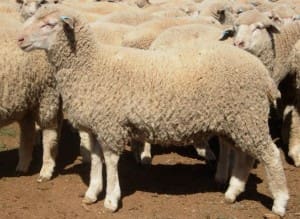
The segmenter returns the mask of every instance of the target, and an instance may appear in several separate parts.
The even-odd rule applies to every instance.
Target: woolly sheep
[[[35,137],[35,123],[36,121],[43,130],[43,145],[44,149],[43,158],[43,163],[38,180],[40,181],[50,179],[55,165],[55,157],[57,141],[58,137],[57,133],[59,128],[59,110],[60,106],[59,99],[59,95],[56,90],[55,78],[53,77],[54,69],[49,65],[43,52],[37,52],[25,56],[23,52],[19,49],[15,41],[16,31],[12,30],[4,29],[1,33],[0,43],[1,47],[0,55],[1,59],[0,64],[0,125],[1,127],[16,121],[20,124],[20,137],[19,160],[17,167],[17,172],[27,172],[32,158],[32,153]]]
[[[145,22],[139,25],[132,31],[131,31],[124,35],[122,43],[122,46],[129,47],[133,47],[143,49],[148,49],[151,44],[159,34],[169,27],[182,25],[190,23],[198,23],[215,24],[219,22],[213,19],[214,18],[204,17],[199,17],[195,18],[187,17],[180,17],[178,18],[172,18],[154,19],[147,22]]]
[[[117,209],[121,194],[117,168],[119,157],[128,141],[156,143],[162,145],[184,145],[198,142],[199,138],[206,138],[211,134],[219,135],[245,153],[244,171],[237,171],[234,167],[226,199],[234,201],[237,195],[244,190],[245,184],[239,180],[246,180],[254,160],[250,155],[260,160],[266,169],[270,187],[274,199],[273,212],[283,216],[289,196],[279,151],[271,139],[268,129],[269,102],[278,97],[278,91],[266,69],[257,58],[230,45],[215,43],[211,45],[206,45],[201,49],[191,49],[188,57],[170,52],[143,51],[137,49],[114,47],[96,43],[88,26],[80,16],[65,8],[45,5],[29,20],[25,23],[23,32],[19,38],[20,46],[23,50],[43,49],[47,51],[48,58],[58,71],[55,75],[62,98],[64,111],[75,126],[85,128],[95,135],[102,148],[107,170],[106,196],[104,203],[105,207],[113,211]],[[85,200],[96,201],[98,192],[91,196],[86,194]],[[102,180],[98,185],[94,191],[102,190]]]
[[[51,3],[59,3],[63,0],[16,0],[16,4],[17,2],[20,6],[20,13],[23,18],[26,19],[32,16],[41,5]]]
[[[162,50],[172,48],[183,47],[188,44],[193,43],[200,41],[203,43],[214,41],[218,41],[219,38],[222,31],[222,29],[218,27],[210,25],[200,24],[186,24],[188,25],[177,26],[169,28],[160,34],[152,43],[149,49],[152,50]]]
[[[255,10],[244,12],[236,21],[234,41],[235,45],[259,57],[269,70],[272,77],[277,85],[284,81],[284,79],[288,77],[292,78],[295,77],[297,78],[300,73],[299,68],[299,63],[296,55],[299,48],[295,47],[300,38],[300,23],[293,23],[283,27],[279,30],[273,22],[264,14],[260,13]],[[290,131],[289,146],[289,155],[293,160],[296,166],[300,166],[300,150],[299,137],[300,133],[297,131],[300,127],[300,123],[294,123],[300,119],[292,118],[293,124]],[[300,81],[295,81],[287,86],[288,89],[281,89],[282,95],[282,103],[283,107],[290,105],[294,105],[296,92],[294,84],[299,88]],[[299,117],[298,112],[295,108],[292,113],[293,117]]]

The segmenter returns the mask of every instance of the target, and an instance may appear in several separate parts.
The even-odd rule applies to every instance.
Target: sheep
[[[153,18],[153,17],[151,14],[143,12],[141,9],[138,9],[132,8],[125,11],[120,11],[114,12],[104,16],[101,18],[99,20],[107,22],[117,23],[131,25],[137,25],[142,23]]]
[[[44,4],[52,3],[57,4],[55,3],[59,3],[63,0],[16,0],[16,3],[18,3],[20,8],[20,13],[23,18],[26,19],[32,16],[39,7]]]
[[[156,143],[163,145],[184,145],[198,142],[212,134],[218,135],[240,150],[243,163],[238,162],[246,170],[242,172],[234,167],[226,199],[233,201],[244,189],[245,185],[242,181],[246,180],[253,163],[253,158],[259,159],[265,167],[274,201],[272,209],[276,214],[284,215],[287,202],[289,198],[287,186],[278,148],[273,143],[268,130],[269,103],[278,97],[278,91],[267,70],[257,58],[231,45],[215,43],[191,50],[188,57],[180,53],[147,51],[128,48],[115,47],[97,43],[84,19],[66,8],[46,5],[41,7],[33,17],[26,21],[18,41],[21,48],[28,52],[35,49],[41,49],[46,51],[49,61],[58,70],[55,74],[57,85],[63,100],[63,108],[69,119],[75,126],[85,128],[95,135],[101,146],[107,170],[105,208],[116,211],[121,194],[117,168],[119,157],[128,141]],[[85,200],[96,201],[98,193],[86,195]],[[103,189],[101,181],[94,191]]]
[[[289,23],[293,22],[296,15],[296,13],[292,8],[291,6],[287,5],[277,4],[271,11],[267,12],[267,15],[278,24],[281,25],[289,24]]]
[[[232,13],[228,10],[229,6],[228,1],[220,1],[217,0],[213,1],[206,1],[202,2],[198,8],[199,12],[200,10],[200,15],[205,16],[209,16],[214,18],[223,24],[232,24],[234,19]]]
[[[164,30],[170,27],[175,26],[182,25],[190,23],[204,23],[208,24],[208,23],[212,24],[217,23],[219,22],[213,19],[214,18],[204,17],[193,18],[187,17],[180,17],[178,18],[172,18],[154,19],[147,22],[145,22],[139,25],[132,31],[131,31],[124,35],[122,43],[122,46],[129,47],[133,47],[143,49],[148,49],[151,44],[160,33]]]
[[[16,121],[20,124],[20,137],[19,160],[16,170],[21,173],[27,172],[32,158],[32,153],[35,137],[35,123],[36,121],[43,130],[43,143],[44,147],[43,160],[43,164],[39,176],[38,181],[47,180],[51,178],[55,163],[56,148],[60,123],[59,125],[60,116],[59,112],[60,104],[59,95],[56,89],[55,77],[53,77],[54,69],[46,60],[46,55],[42,52],[38,51],[32,54],[25,56],[23,52],[19,49],[16,43],[13,39],[16,35],[16,30],[2,29],[1,34],[0,44],[2,48],[0,52],[1,61],[0,62],[0,127],[4,126]]]
[[[186,24],[188,25],[177,26],[169,28],[160,34],[152,43],[149,49],[152,50],[162,50],[170,48],[184,47],[185,45],[199,41],[203,43],[213,41],[218,41],[222,29],[218,27],[210,25],[200,24]]]
[[[286,78],[290,78],[291,83],[286,86],[285,89],[281,89],[282,95],[282,102],[283,108],[289,105],[295,105],[295,98],[296,94],[299,95],[296,91],[300,83],[297,79],[300,73],[299,68],[299,63],[297,57],[299,48],[300,30],[300,23],[293,23],[283,27],[279,30],[275,23],[264,14],[260,13],[255,10],[248,11],[240,15],[240,16],[236,21],[234,32],[235,32],[234,43],[237,46],[259,57],[269,70],[272,77],[277,85],[284,82]],[[300,153],[299,134],[298,130],[300,126],[297,122],[299,115],[298,115],[297,107],[292,109],[292,119],[293,123],[290,128],[289,147],[289,155],[293,160],[296,166],[300,166]]]

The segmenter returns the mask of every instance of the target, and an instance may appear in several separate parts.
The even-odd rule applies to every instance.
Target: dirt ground
[[[126,151],[121,158],[119,165],[120,179],[122,194],[121,208],[115,213],[106,212],[103,206],[104,193],[101,194],[97,203],[87,206],[83,205],[81,201],[89,180],[89,166],[82,163],[78,154],[78,135],[64,130],[55,176],[51,181],[42,183],[36,182],[41,164],[41,148],[35,148],[34,159],[29,173],[25,176],[15,176],[15,169],[18,157],[17,153],[18,139],[18,127],[14,124],[0,131],[0,218],[26,218],[30,219],[41,218],[146,218],[188,218],[223,219],[262,218],[266,214],[271,213],[272,200],[267,185],[264,169],[260,164],[252,170],[246,190],[233,205],[224,202],[224,189],[220,189],[214,182],[215,165],[208,165],[198,158],[192,147],[183,149],[173,148],[163,150],[158,147],[153,148],[154,158],[151,166],[143,167],[136,164],[130,151]],[[300,170],[288,163],[282,153],[291,198],[288,206],[286,218],[300,218]]]

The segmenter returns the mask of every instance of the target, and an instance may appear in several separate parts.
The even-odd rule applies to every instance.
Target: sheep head
[[[61,0],[16,0],[16,3],[18,3],[20,7],[20,12],[23,19],[25,20],[34,15],[34,14],[42,5],[51,3],[54,4],[60,3],[63,1]]]
[[[56,42],[58,34],[62,34],[66,36],[66,41],[70,34],[74,33],[75,21],[75,17],[71,15],[71,12],[62,12],[59,8],[54,5],[45,5],[38,10],[35,15],[28,19],[24,24],[23,29],[18,39],[18,42],[21,49],[28,52],[32,50],[39,49],[49,51],[52,46]]]
[[[281,32],[280,31],[275,22],[269,18],[266,14],[261,13],[255,10],[251,10],[240,14],[239,18],[235,22],[233,28],[227,29],[225,30],[219,40],[223,40],[229,37],[234,37],[234,45],[242,49],[244,49],[256,55],[260,53],[262,48],[265,48],[265,44],[270,44],[272,39],[272,34]]]

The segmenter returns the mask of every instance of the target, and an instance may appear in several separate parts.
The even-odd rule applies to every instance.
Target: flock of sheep
[[[95,202],[103,186],[102,164],[106,165],[106,193],[104,207],[114,212],[118,209],[121,196],[118,175],[118,162],[125,145],[130,145],[138,162],[151,163],[151,144],[184,146],[193,145],[199,155],[208,160],[216,159],[207,142],[212,137],[219,137],[220,152],[215,180],[220,183],[229,185],[225,193],[225,201],[232,202],[245,190],[246,181],[256,159],[265,167],[270,190],[274,200],[272,211],[280,216],[284,216],[289,196],[279,150],[270,137],[268,124],[270,107],[275,108],[277,115],[282,121],[282,140],[289,145],[288,155],[292,158],[296,166],[300,166],[300,4],[298,0],[180,0],[164,1],[130,0],[117,1],[59,0],[6,0],[0,2],[1,19],[0,60],[0,127],[16,121],[21,125],[18,172],[26,172],[30,165],[35,137],[38,130],[42,131],[43,162],[38,181],[51,180],[54,168],[58,141],[63,118],[67,119],[80,131],[81,145],[89,151],[91,164],[90,183],[83,200],[86,204]],[[234,160],[230,160],[230,153],[234,154]]]

